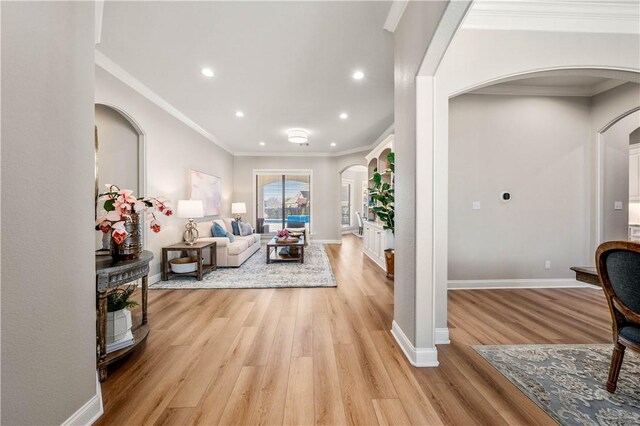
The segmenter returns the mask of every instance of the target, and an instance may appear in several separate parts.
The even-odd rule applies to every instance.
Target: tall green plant
[[[383,228],[391,230],[394,234],[395,227],[394,214],[394,189],[392,185],[382,180],[382,174],[378,171],[376,171],[373,176],[373,187],[368,189],[371,198],[376,204],[373,208],[373,210],[379,219],[384,223]],[[394,152],[391,152],[387,155],[388,167],[383,173],[390,172],[395,174],[395,156]]]

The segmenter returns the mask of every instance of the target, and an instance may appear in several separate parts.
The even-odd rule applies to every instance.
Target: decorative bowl
[[[184,257],[182,258],[178,258],[170,260],[169,264],[170,263],[172,271],[176,273],[186,273],[195,272],[197,269],[197,257]]]

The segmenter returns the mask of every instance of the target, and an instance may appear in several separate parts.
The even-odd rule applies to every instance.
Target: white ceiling
[[[560,70],[551,75],[544,75],[549,73],[540,73],[542,75],[525,78],[519,78],[487,86],[476,90],[470,93],[483,94],[526,95],[559,96],[575,96],[590,97],[611,89],[627,82],[628,80],[591,75],[587,75],[574,70],[568,70],[559,75]]]
[[[97,50],[225,145],[234,153],[259,152],[284,152],[329,153],[370,146],[393,122],[393,34],[382,30],[391,2],[105,2],[101,38]],[[286,129],[302,126],[310,131],[308,148],[287,142]],[[211,67],[216,77],[206,78],[199,71],[204,67]],[[354,81],[351,76],[356,69],[366,73],[364,80]],[[235,118],[236,110],[244,111],[244,119]],[[338,117],[343,111],[350,115],[346,121]]]

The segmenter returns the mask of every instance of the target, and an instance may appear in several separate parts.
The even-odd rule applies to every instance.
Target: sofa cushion
[[[212,232],[215,237],[226,237],[232,242],[234,242],[235,238],[234,236],[219,224],[219,223],[215,222],[212,229]]]
[[[253,229],[250,224],[242,222],[239,222],[238,225],[240,233],[240,235],[245,236],[247,236],[253,234]]]
[[[254,234],[246,236],[236,236],[236,241],[246,241],[249,247],[256,243],[257,242],[254,236]]]
[[[232,224],[232,233],[237,236],[237,235],[241,235],[239,227],[239,222],[235,221],[232,221],[231,226]]]
[[[199,237],[197,242],[216,242],[216,246],[217,248],[222,247],[226,247],[230,242],[229,238],[223,237]]]
[[[234,221],[234,219],[230,218],[222,218],[220,219],[224,224],[224,225],[228,232],[232,233],[233,231],[232,221],[233,223]]]
[[[238,239],[237,241],[233,242],[230,243],[227,248],[229,256],[230,255],[237,255],[248,249],[249,245],[248,245],[247,241],[242,240]]]
[[[225,224],[224,220],[220,219],[216,219],[212,222],[218,224],[224,229],[228,232],[231,232],[232,230],[231,228],[227,228],[226,224]]]
[[[199,235],[199,237],[212,237],[212,231],[213,221],[205,221],[201,222],[197,222],[196,224]]]

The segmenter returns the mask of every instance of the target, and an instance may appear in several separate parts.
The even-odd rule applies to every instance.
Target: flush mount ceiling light
[[[208,77],[212,77],[215,75],[213,70],[210,68],[202,68],[201,72],[204,76]]]
[[[235,114],[236,117],[240,118],[244,117],[244,113],[241,111],[237,111]]]
[[[364,74],[363,72],[358,70],[359,71],[355,71],[352,76],[354,80],[360,80],[364,78]]]
[[[343,112],[344,113],[341,113],[339,117],[341,118],[339,119],[346,120],[348,118],[348,114]]]
[[[299,129],[289,129],[287,132],[289,142],[299,144],[306,144],[308,141],[308,134],[309,134],[308,130],[297,128]]]

